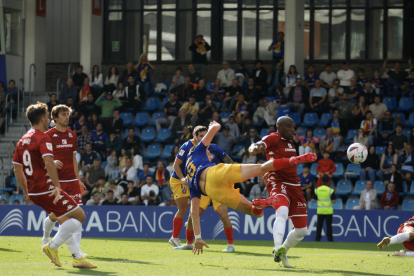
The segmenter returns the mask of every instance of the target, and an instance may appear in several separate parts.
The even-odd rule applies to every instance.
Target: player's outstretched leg
[[[177,207],[178,209],[176,214],[173,220],[173,231],[172,236],[169,240],[169,242],[174,248],[182,246],[181,245],[181,243],[179,239],[179,234],[181,231],[183,223],[183,219],[186,214],[187,210],[187,201],[188,197],[184,197],[180,198],[177,198],[176,201]]]
[[[405,242],[414,240],[414,231],[410,230],[410,231],[398,234],[390,238],[388,237],[383,238],[383,240],[376,246],[380,249],[382,249],[390,245],[395,244],[400,244]]]
[[[233,240],[233,229],[228,214],[228,206],[224,205],[220,205],[218,208],[218,212],[221,220],[223,224],[223,226],[227,241],[227,248],[222,251],[223,252],[230,253],[235,252],[235,250]]]

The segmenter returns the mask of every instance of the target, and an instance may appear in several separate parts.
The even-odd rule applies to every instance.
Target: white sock
[[[408,257],[414,257],[414,252],[406,252],[405,256]]]
[[[276,250],[281,246],[283,241],[283,237],[285,233],[286,223],[288,216],[288,209],[286,206],[282,206],[277,209],[276,214],[276,219],[273,226],[273,235],[275,247],[275,251]]]
[[[391,241],[389,245],[396,244],[400,244],[404,242],[409,240],[410,236],[410,234],[408,233],[400,233],[402,234],[398,234],[392,237],[391,236]]]
[[[49,217],[46,217],[43,224],[43,240],[48,240],[50,239],[50,235],[54,227],[56,222],[52,222]]]
[[[79,227],[75,232],[73,235],[74,236],[76,241],[79,245],[80,247],[82,235],[82,227]]]
[[[307,229],[306,227],[304,228],[296,228],[291,231],[288,235],[283,245],[286,247],[287,251],[292,247],[295,247],[304,237],[307,233]]]
[[[82,259],[83,257],[83,256],[80,249],[79,244],[78,244],[74,235],[72,235],[67,239],[65,243],[67,247],[73,258],[78,259]]]
[[[81,222],[73,218],[69,219],[59,226],[59,229],[53,240],[50,244],[51,248],[56,250],[61,245],[70,237],[71,237],[76,230],[80,227],[81,227]]]
[[[227,244],[227,247],[234,247],[234,244]]]

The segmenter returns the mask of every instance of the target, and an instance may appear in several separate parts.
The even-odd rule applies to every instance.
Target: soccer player
[[[67,129],[67,125],[69,124],[69,118],[72,111],[70,108],[65,105],[59,105],[52,107],[51,116],[56,126],[45,132],[51,139],[54,150],[54,162],[58,170],[58,175],[61,188],[64,191],[75,200],[78,205],[83,205],[82,200],[82,195],[85,188],[84,184],[79,180],[78,167],[78,163],[76,157],[77,135],[74,131]],[[73,257],[73,261],[77,267],[83,267],[92,268],[90,262],[78,261],[88,256],[80,250],[79,252],[75,251],[74,243],[78,244],[76,248],[80,247],[82,232],[82,227],[79,227],[75,233],[65,243]],[[42,246],[50,242],[50,235],[57,220],[55,216],[49,215],[44,221],[43,230]]]
[[[26,111],[26,115],[32,127],[20,140],[17,144],[13,159],[15,175],[19,185],[30,200],[35,204],[43,208],[46,212],[55,216],[60,224],[59,229],[52,242],[48,243],[43,247],[43,251],[57,267],[62,267],[59,258],[58,248],[77,231],[85,219],[85,213],[72,198],[65,192],[60,190],[60,185],[56,168],[53,158],[53,147],[51,139],[44,132],[48,129],[49,121],[49,114],[47,105],[43,103],[38,103],[29,106]],[[74,242],[74,250],[80,251],[78,244]]]
[[[411,251],[414,251],[414,216],[404,223],[400,225],[396,235],[390,238],[388,237],[383,238],[383,240],[377,245],[379,249],[382,249],[390,245],[399,243],[398,244],[402,243],[405,248]],[[391,255],[394,256],[401,256],[414,257],[414,252],[407,252],[404,250],[399,250],[401,251],[396,251]]]
[[[286,256],[287,251],[298,244],[307,233],[307,213],[306,202],[301,187],[301,183],[298,176],[296,166],[290,166],[282,169],[272,170],[265,178],[269,195],[276,198],[278,202],[275,206],[276,214],[276,219],[273,226],[273,235],[275,247],[274,252],[274,259],[276,263],[281,261],[285,267],[292,267]],[[291,158],[297,155],[295,147],[292,141],[295,129],[295,125],[292,119],[286,116],[278,117],[276,125],[278,132],[266,136],[260,141],[251,145],[249,151],[254,154],[260,153],[265,149],[267,160],[278,160],[278,158]],[[293,221],[294,228],[288,235],[282,246],[283,237],[285,232],[286,222],[289,217]]]
[[[216,165],[212,162],[213,158],[208,148],[212,140],[221,127],[219,123],[212,121],[209,126],[209,130],[198,145],[193,147],[188,156],[186,166],[186,175],[190,189],[191,201],[191,217],[193,222],[194,232],[196,240],[194,246],[193,253],[202,254],[204,245],[208,248],[206,243],[201,239],[201,234],[199,214],[200,200],[202,194],[208,196],[213,200],[217,201],[221,204],[226,205],[245,214],[257,217],[263,217],[263,212],[262,208],[273,205],[276,201],[275,198],[269,198],[262,200],[254,200],[254,206],[234,188],[234,183],[244,182],[247,179],[265,174],[267,172],[282,169],[289,167],[296,167],[297,163],[312,162],[316,160],[316,154],[310,153],[297,157],[297,156],[269,161],[263,164],[222,164]]]

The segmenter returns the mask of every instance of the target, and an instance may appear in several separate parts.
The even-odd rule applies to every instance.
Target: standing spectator
[[[325,89],[326,88],[321,87],[321,83],[320,79],[316,79],[315,82],[315,87],[310,91],[309,104],[311,109],[318,108],[320,114],[326,112],[328,108],[327,93]]]
[[[124,205],[124,206],[128,205],[132,205],[128,200],[128,195],[127,193],[123,193],[121,197],[121,201],[117,204],[120,205]]]
[[[134,112],[137,113],[142,106],[142,105],[145,100],[146,96],[146,92],[143,85],[141,84],[135,84],[135,82],[134,78],[131,74],[128,78],[128,85],[125,89],[125,97],[119,100],[124,101],[123,107],[126,108],[134,108]]]
[[[201,75],[198,71],[196,71],[194,66],[195,65],[191,64],[188,66],[190,82],[193,83],[199,83],[199,80],[200,82],[202,76]]]
[[[245,89],[243,93],[245,100],[250,103],[253,107],[253,108],[251,109],[256,110],[258,101],[261,97],[261,91],[257,89],[255,85],[254,84],[254,80],[253,78],[249,78],[248,83],[248,87],[246,88]]]
[[[107,164],[105,168],[105,176],[111,178],[112,174],[112,171],[115,171],[117,166],[117,160],[116,153],[115,149],[110,149],[109,152],[107,159]],[[107,139],[109,139],[108,137]]]
[[[403,176],[405,181],[409,182],[410,184],[414,175],[414,154],[412,146],[408,143],[405,148],[405,152],[404,153],[401,157],[401,173]]]
[[[387,111],[388,110],[386,105],[383,103],[381,103],[381,99],[380,95],[375,95],[374,99],[374,103],[372,103],[369,107],[369,109],[372,113],[374,118],[375,118],[378,120],[382,120],[382,119]]]
[[[210,94],[205,96],[205,101],[206,105],[199,111],[198,116],[198,120],[197,125],[201,125],[205,123],[208,119],[212,118],[213,113],[216,112],[216,109],[213,103],[212,102]],[[201,83],[204,80],[200,80]]]
[[[113,91],[112,96],[121,100],[121,103],[125,103],[128,101],[124,100],[125,98],[125,91],[124,86],[122,82],[119,82],[117,86],[116,90]]]
[[[266,91],[267,87],[267,75],[268,77],[267,70],[263,67],[263,63],[261,60],[257,60],[255,64],[255,68],[252,72],[251,78],[252,77],[254,80],[255,88],[262,92]]]
[[[391,113],[390,111],[386,111],[384,116],[380,122],[379,125],[378,129],[380,136],[383,140],[388,140],[388,139],[392,133],[394,133],[397,124],[395,120],[391,117]]]
[[[86,126],[86,129],[89,130],[89,121],[88,123],[85,119],[85,115],[81,114],[79,117],[79,120],[74,123],[74,126],[73,130],[78,134],[79,134],[85,130],[81,129],[84,127],[82,126]]]
[[[224,87],[229,87],[232,83],[232,82],[235,78],[235,73],[233,69],[229,68],[229,64],[227,61],[223,61],[222,64],[222,70],[219,71],[217,77],[219,80],[220,78],[221,86]]]
[[[369,140],[369,146],[374,145],[374,143],[376,140],[377,122],[377,120],[376,119],[372,117],[372,112],[368,110],[366,113],[366,119],[361,122],[361,124],[360,129],[361,127],[364,131],[364,134],[368,136]]]
[[[387,80],[387,90],[391,92],[392,90],[394,97],[399,98],[401,95],[401,91],[405,91],[405,83],[407,76],[407,72],[405,71],[401,71],[400,63],[399,62],[395,63],[394,68],[394,70],[390,70],[386,67],[387,63],[389,60],[388,56],[384,61],[382,69],[383,69],[383,71],[387,73],[389,77]]]
[[[148,206],[148,205],[152,206],[157,205],[160,203],[158,198],[159,190],[158,186],[153,183],[153,179],[152,175],[148,175],[146,179],[147,184],[143,185],[141,189],[141,199],[138,205],[143,205]]]
[[[285,45],[284,38],[284,33],[282,32],[278,32],[277,39],[273,41],[271,45],[268,47],[268,51],[273,51],[272,66],[272,70],[274,70],[277,63],[279,63],[283,64],[284,60],[284,49]]]
[[[207,63],[207,53],[211,48],[209,44],[205,41],[202,34],[198,34],[194,42],[189,46],[189,50],[193,53],[192,58],[192,63],[194,64],[195,70],[199,72],[203,78],[204,75],[205,77],[205,70]]]
[[[318,144],[321,137],[317,138],[313,136],[313,131],[310,129],[307,130],[305,136],[299,136],[299,134],[301,130],[301,128],[299,127],[296,134],[296,138],[301,142],[301,146],[299,146],[299,155],[302,155],[306,153],[311,153],[311,152],[315,153],[316,151],[316,144]]]
[[[107,199],[103,201],[101,205],[118,205],[118,201],[114,196],[114,191],[112,190],[108,190],[107,195]]]
[[[366,103],[366,99],[363,95],[359,96],[358,102],[353,104],[353,116],[354,122],[357,122],[357,124],[365,119],[367,111],[368,111],[369,107],[370,106]]]
[[[394,164],[392,164],[390,168],[390,173],[385,175],[384,178],[384,184],[388,185],[390,183],[394,183],[397,192],[402,193],[404,192],[402,182],[403,181],[401,173],[400,174],[397,170],[397,166]]]
[[[112,116],[115,109],[122,106],[122,104],[118,98],[113,98],[111,93],[103,92],[101,96],[96,100],[95,104],[98,106],[102,107],[102,112],[101,117],[107,121]],[[105,98],[103,102],[102,99]]]
[[[379,168],[380,162],[380,160],[378,156],[375,152],[375,148],[374,146],[370,146],[368,150],[368,155],[366,161],[361,164],[360,179],[364,181],[367,177],[367,174],[370,180],[373,184],[375,181],[376,173]]]
[[[397,164],[398,162],[398,157],[392,144],[388,144],[384,154],[381,157],[380,168],[381,169],[377,171],[377,176],[382,182],[384,178],[384,175],[390,173],[390,169],[393,164]]]
[[[134,186],[137,181],[137,172],[136,168],[132,165],[132,161],[131,158],[127,158],[125,162],[125,167],[122,168],[120,172],[120,180],[123,181],[132,181],[132,182]]]
[[[61,103],[57,101],[57,97],[56,93],[52,93],[51,95],[50,93],[50,100],[47,104],[49,113],[51,113],[53,107],[60,104]]]
[[[273,72],[272,73],[269,77],[267,81],[268,85],[267,96],[274,96],[276,93],[276,89],[279,87],[284,87],[286,78],[286,76],[283,72],[282,69],[282,65],[280,62],[276,64],[276,68],[273,68]]]
[[[238,142],[230,133],[230,129],[228,126],[224,126],[222,132],[218,132],[215,137],[216,141],[216,143],[219,147],[223,149],[224,153],[225,151],[227,155],[231,155],[231,147]]]
[[[333,83],[331,88],[329,89],[328,96],[328,100],[333,103],[334,103],[339,100],[342,96],[344,92],[344,90],[341,86],[340,88],[340,83],[339,79],[335,79]]]
[[[336,171],[336,167],[334,163],[329,157],[329,152],[325,151],[323,153],[323,159],[319,160],[318,163],[316,170],[317,174],[318,174],[317,187],[320,187],[323,183],[324,182],[328,182],[328,183],[324,185],[330,186],[331,182],[331,178],[333,177],[333,173]],[[327,175],[328,179],[325,179]]]
[[[331,64],[326,64],[325,69],[327,71],[323,71],[319,76],[322,82],[322,86],[328,91],[332,88],[333,88],[333,84],[336,79],[337,79],[337,75],[332,71],[332,67]]]
[[[80,133],[77,133],[77,149],[81,152],[79,153],[83,153],[86,147],[86,143],[90,143],[91,135],[90,137],[88,129],[86,125],[83,125]]]
[[[364,88],[366,83],[369,83],[368,79],[366,78],[364,69],[360,68],[358,71],[358,77],[356,81],[357,83],[357,85],[359,89],[363,89]]]
[[[203,79],[199,79],[201,80],[197,83],[199,84],[197,88],[194,92],[196,99],[197,102],[203,102],[205,98],[209,93],[205,86],[205,80]]]
[[[92,73],[89,77],[90,82],[89,85],[94,88],[97,92],[98,94],[96,95],[100,95],[102,93],[103,85],[103,76],[99,69],[99,67],[98,65],[94,65],[93,68]]]
[[[186,77],[183,84],[177,86],[170,90],[170,93],[173,93],[177,95],[177,100],[182,103],[183,102],[188,101],[188,97],[194,93],[194,89],[193,85],[191,85],[189,77]]]
[[[353,138],[353,142],[355,143],[359,143],[364,145],[364,146],[368,148],[369,140],[369,139],[365,134],[363,129],[359,127],[357,135]]]
[[[361,193],[359,202],[359,206],[354,206],[353,210],[375,210],[377,207],[377,202],[376,204],[377,196],[377,190],[373,189],[373,183],[369,179],[366,183],[366,189],[364,189]]]
[[[115,109],[112,114],[113,114],[112,117],[111,117],[107,120],[106,131],[109,132],[113,131],[116,135],[120,136],[121,134],[121,130],[123,127],[123,120],[120,116],[120,111],[116,109]]]
[[[93,150],[94,150],[100,154],[101,156],[105,156],[106,154],[106,141],[108,137],[106,133],[103,130],[102,124],[100,123],[98,123],[96,127],[96,132],[92,132],[94,133],[91,135],[91,141],[93,144]]]
[[[77,89],[81,88],[84,84],[84,80],[88,77],[87,76],[84,72],[83,74],[83,67],[82,65],[78,65],[76,69],[76,72],[72,77],[73,82],[77,88]],[[88,83],[89,85],[89,81],[88,79]]]
[[[337,151],[339,147],[341,139],[339,137],[335,137],[333,136],[333,132],[331,128],[327,128],[326,131],[326,135],[322,136],[319,143],[319,148],[322,154],[325,152],[332,153]]]
[[[375,69],[374,72],[374,76],[371,80],[372,86],[375,90],[378,95],[382,93],[380,92],[383,92],[384,85],[382,80],[380,76],[380,71],[377,69]]]
[[[96,159],[93,161],[93,165],[87,170],[86,178],[86,182],[84,183],[87,189],[91,192],[93,189],[97,184],[100,178],[106,179],[105,178],[105,172],[103,168],[101,168],[101,163],[100,159]]]
[[[315,82],[318,78],[319,80],[319,76],[315,71],[314,65],[310,64],[308,67],[308,72],[304,74],[304,85],[308,90],[309,91],[312,89],[315,84]],[[322,81],[321,84],[322,86]]]
[[[10,80],[9,83],[9,87],[7,89],[7,94],[9,94],[11,98],[10,97],[10,101],[13,100],[15,102],[19,101],[18,100],[18,95],[19,89],[16,87],[15,82],[14,80]],[[22,99],[22,96],[21,97]]]
[[[94,160],[99,160],[97,154],[92,149],[92,144],[91,142],[87,142],[85,147],[85,151],[82,153],[81,158],[81,164],[82,170],[86,171],[86,169],[87,169],[93,164]]]
[[[180,67],[179,66],[176,70],[176,74],[173,76],[171,85],[170,86],[170,90],[179,85],[185,84],[184,83],[185,78],[182,74],[182,68]]]
[[[177,96],[174,94],[169,94],[169,100],[164,106],[164,118],[160,118],[155,121],[155,124],[158,132],[161,128],[162,123],[163,124],[167,124],[169,125],[169,129],[171,129],[175,118],[177,118],[179,110],[181,105],[177,102]]]
[[[143,53],[144,54],[141,54],[139,63],[134,66],[134,69],[137,70],[137,74],[136,79],[138,84],[142,85],[144,88],[145,93],[149,94],[153,91],[150,91],[150,82],[151,84],[150,76],[150,72],[151,70],[155,71],[155,66],[152,65],[149,61],[147,57],[147,54]]]
[[[127,181],[127,189],[125,190],[125,194],[126,192],[128,196],[128,202],[129,202],[133,205],[137,205],[140,199],[140,189],[136,188],[133,181]]]
[[[298,114],[299,112],[302,116],[303,115],[309,96],[309,92],[306,88],[302,86],[302,81],[299,77],[296,80],[296,85],[290,89],[288,96],[287,103],[293,113],[295,109],[298,109]]]
[[[259,102],[260,106],[257,108],[253,116],[253,120],[256,125],[258,124],[260,118],[264,124],[265,122],[267,126],[275,125],[276,121],[277,110],[277,106],[274,102],[270,102],[265,98],[263,98],[259,100]]]
[[[264,177],[260,175],[259,179],[259,183],[253,185],[250,191],[249,197],[251,200],[256,199],[264,199],[269,197],[269,194],[267,188],[266,190],[266,185],[264,181]]]
[[[244,142],[245,142],[245,152],[248,152],[248,150],[251,145],[251,144],[256,143],[261,140],[260,136],[258,136],[257,132],[255,127],[251,126],[249,130],[249,133]]]
[[[108,75],[106,76],[103,88],[104,93],[105,92],[112,93],[117,87],[119,76],[119,72],[117,67],[115,66],[111,66],[108,72]]]
[[[404,154],[404,150],[405,151],[408,144],[408,139],[402,132],[402,125],[398,124],[397,124],[395,129],[395,133],[388,138],[389,144],[390,142],[393,146],[398,156],[400,156]]]
[[[77,89],[74,84],[72,78],[68,78],[66,85],[63,86],[61,91],[59,95],[59,101],[64,104],[67,104],[68,98],[70,97],[76,102],[78,102],[78,97],[79,95]]]
[[[95,89],[93,87],[89,86],[89,78],[85,77],[84,80],[83,86],[80,88],[79,93],[79,105],[83,105],[87,103],[89,94],[90,94],[95,97],[96,93]]]
[[[106,147],[108,151],[107,155],[109,155],[112,150],[115,150],[116,154],[116,155],[120,155],[122,149],[123,143],[123,142],[120,136],[115,134],[115,132],[110,132],[109,136],[106,141]]]
[[[242,124],[240,123],[245,120],[243,119],[249,116],[249,104],[246,100],[245,102],[244,95],[242,94],[240,94],[238,98],[238,102],[236,103],[235,110],[231,113],[235,116],[237,124]]]
[[[327,178],[325,175],[323,185],[316,188],[312,201],[317,202],[317,229],[315,241],[320,241],[321,239],[322,230],[324,222],[326,219],[327,236],[328,242],[333,242],[332,226],[333,214],[333,205],[336,201],[336,196],[333,189],[330,187],[330,183],[328,184]]]
[[[140,146],[141,144],[141,140],[139,136],[135,135],[135,131],[134,127],[129,127],[128,130],[128,136],[124,138],[123,146],[126,150],[130,150],[135,146]]]
[[[312,193],[313,189],[314,179],[313,175],[310,172],[310,168],[311,168],[310,164],[306,163],[303,167],[303,172],[300,174],[298,176],[301,183],[301,187],[302,191],[306,193],[306,198],[308,202],[311,200]]]
[[[387,186],[387,188],[383,193],[380,200],[380,204],[383,210],[397,210],[399,201],[399,193],[395,190],[395,186],[394,183],[389,183]]]
[[[354,71],[349,68],[349,64],[346,62],[344,62],[343,65],[343,69],[342,69],[337,72],[337,76],[340,81],[340,86],[341,86],[345,89],[345,93],[348,87],[349,88],[351,84],[350,82],[351,78],[354,78],[355,76],[355,75]]]
[[[123,83],[124,88],[125,87],[128,86],[129,81],[128,80],[129,76],[133,76],[134,80],[137,73],[137,72],[134,68],[134,66],[132,62],[128,62],[126,66],[127,68],[127,70],[126,68],[118,79],[118,83]]]
[[[165,167],[163,162],[158,160],[157,164],[157,168],[154,174],[155,181],[158,187],[162,194],[163,202],[167,202],[170,197],[170,195],[172,192],[169,181],[170,176],[168,171]]]

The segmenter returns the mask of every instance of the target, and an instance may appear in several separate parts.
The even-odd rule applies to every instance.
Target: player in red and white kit
[[[306,201],[303,194],[297,172],[297,166],[291,167],[267,173],[265,179],[266,179],[268,192],[271,197],[276,197],[278,203],[274,205],[276,212],[276,218],[273,228],[273,234],[275,246],[274,255],[275,262],[282,262],[285,267],[292,267],[286,256],[287,251],[298,244],[307,233],[307,214]],[[295,125],[293,121],[290,117],[283,116],[278,119],[276,124],[278,133],[273,133],[264,137],[261,141],[254,143],[249,147],[249,151],[255,154],[261,153],[264,149],[268,160],[284,158],[289,158],[297,155],[295,147],[292,139],[295,131]],[[295,228],[289,233],[286,239],[282,246],[283,237],[285,232],[286,222],[289,217],[291,219]],[[261,200],[254,200],[252,205],[260,204]],[[312,162],[316,160],[315,154]]]
[[[73,198],[78,205],[83,205],[82,200],[83,191],[85,187],[83,183],[79,180],[78,167],[76,156],[77,136],[75,132],[67,128],[71,111],[71,109],[65,105],[58,105],[52,108],[51,116],[55,123],[56,127],[52,128],[44,133],[51,138],[54,151],[55,164],[58,170],[58,175],[61,188],[64,191]],[[71,254],[76,258],[80,259],[88,255],[81,251],[78,257],[77,252],[73,251],[73,243],[77,243],[80,247],[82,232],[81,226],[73,235],[73,239],[69,238],[66,244]],[[50,236],[56,221],[51,215],[44,220],[43,230],[42,247],[50,241]]]
[[[404,223],[400,225],[396,235],[390,238],[388,237],[383,238],[383,240],[377,245],[379,249],[382,249],[390,245],[394,244],[398,244],[402,243],[404,247],[413,252],[407,252],[404,250],[397,251],[392,254],[392,256],[401,256],[414,257],[414,216]]]
[[[58,175],[53,158],[53,147],[51,139],[44,132],[47,130],[49,122],[49,112],[46,104],[38,103],[27,107],[26,115],[31,124],[32,128],[25,134],[17,144],[13,159],[15,175],[19,185],[33,203],[43,208],[46,212],[55,216],[60,224],[59,229],[52,242],[48,243],[43,247],[43,251],[55,265],[61,267],[59,257],[58,248],[76,232],[85,219],[85,213],[69,195],[60,189]],[[73,261],[73,266],[77,267],[78,263],[84,262],[84,260]],[[75,249],[80,250],[75,244]]]

